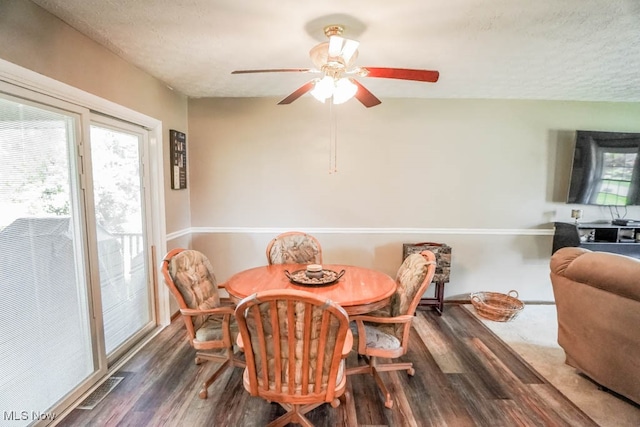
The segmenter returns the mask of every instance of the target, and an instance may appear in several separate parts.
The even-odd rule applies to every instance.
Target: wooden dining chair
[[[313,426],[305,414],[324,403],[330,403],[335,409],[340,403],[339,397],[345,396],[346,385],[345,358],[352,348],[353,340],[347,315],[343,308],[330,300],[302,290],[271,290],[254,294],[240,301],[235,311],[239,329],[238,345],[244,349],[246,362],[243,380],[244,387],[253,396],[259,396],[270,402],[277,402],[288,412],[272,422],[268,426],[283,426],[289,423],[297,423],[307,426]]]
[[[315,237],[305,233],[296,231],[291,231],[280,234],[270,241],[266,250],[266,254],[269,265],[276,264],[322,264],[322,251],[320,243]]]
[[[162,271],[166,284],[177,301],[187,331],[189,344],[196,350],[196,365],[208,360],[223,364],[203,382],[198,396],[205,400],[208,396],[208,387],[223,373],[226,368],[235,366],[244,367],[244,363],[234,356],[233,345],[237,335],[237,329],[234,319],[235,306],[231,303],[221,304],[213,269],[208,259],[201,252],[179,248],[170,251],[165,255],[162,265]]]
[[[394,405],[391,395],[380,376],[380,372],[399,370],[406,370],[410,376],[414,375],[415,371],[411,362],[402,362],[379,364],[377,358],[397,358],[406,354],[408,350],[409,336],[412,320],[421,297],[426,291],[434,276],[436,265],[435,255],[429,250],[407,256],[398,271],[396,278],[397,288],[388,306],[366,315],[352,316],[351,328],[357,338],[357,343],[356,347],[358,354],[367,360],[368,364],[347,369],[348,375],[365,373],[373,376],[385,399],[385,407],[390,408]]]

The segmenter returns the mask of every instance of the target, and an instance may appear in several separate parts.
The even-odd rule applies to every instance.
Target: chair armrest
[[[408,315],[404,315],[393,317],[378,317],[363,315],[359,315],[357,316],[351,316],[350,319],[357,322],[367,322],[383,324],[400,323],[406,323],[411,321],[414,316]]]
[[[235,311],[233,307],[218,307],[216,308],[203,310],[193,309],[180,309],[180,313],[186,316],[190,316],[195,317],[193,316],[210,315],[233,315]]]

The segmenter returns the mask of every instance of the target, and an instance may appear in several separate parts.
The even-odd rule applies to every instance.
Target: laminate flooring
[[[573,426],[597,426],[594,422],[541,376],[520,357],[462,306],[448,305],[441,316],[430,310],[417,312],[411,333],[409,352],[401,359],[413,362],[416,374],[410,378],[405,371],[382,373],[383,379],[394,396],[394,406],[390,409],[385,408],[373,378],[368,375],[353,375],[348,378],[349,399],[337,408],[324,404],[307,414],[315,426]],[[113,375],[124,377],[118,386],[92,410],[75,409],[59,423],[63,426],[263,426],[285,412],[279,405],[248,394],[243,388],[241,368],[229,369],[209,389],[209,397],[205,400],[198,398],[199,382],[217,366],[210,362],[195,366],[194,352],[186,341],[183,322],[178,318]],[[352,352],[347,361],[349,367],[364,362]]]

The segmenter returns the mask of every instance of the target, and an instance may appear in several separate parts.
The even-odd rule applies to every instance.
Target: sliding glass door
[[[104,378],[110,366],[156,326],[151,253],[151,226],[147,175],[145,165],[148,137],[145,128],[93,113],[87,109],[20,89],[29,96],[23,98],[0,92],[0,339],[0,424],[27,425],[40,416],[47,418],[57,414]]]

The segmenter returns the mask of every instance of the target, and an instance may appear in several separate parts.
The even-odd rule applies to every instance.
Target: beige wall
[[[210,255],[221,281],[243,268],[264,263],[264,249],[268,240],[281,229],[309,229],[317,233],[324,247],[326,261],[367,265],[393,274],[401,260],[401,242],[442,241],[453,246],[453,273],[446,295],[454,296],[475,290],[519,290],[524,300],[551,300],[548,272],[552,220],[568,220],[571,206],[558,202],[567,188],[555,183],[566,179],[574,129],[640,131],[640,104],[384,99],[383,105],[367,110],[354,101],[336,108],[339,173],[328,175],[328,157],[330,118],[327,107],[306,96],[289,106],[276,106],[277,99],[187,99],[27,1],[0,0],[0,58],[14,63],[162,121],[165,145],[171,128],[187,132],[189,152],[189,191],[169,190],[170,175],[165,173],[166,231],[175,235],[168,247],[192,245]],[[605,209],[585,209],[585,220],[608,218]],[[628,217],[640,217],[638,209],[629,209]],[[169,163],[167,146],[164,151],[164,167]]]
[[[0,58],[82,90],[98,96],[159,120],[163,122],[164,164],[168,166],[169,158],[168,142],[169,128],[187,132],[187,98],[179,93],[169,90],[165,84],[123,60],[100,45],[81,34],[60,20],[29,1],[23,0],[0,0]],[[189,191],[170,191],[170,175],[165,172],[166,225],[168,232],[188,228],[190,224]]]
[[[336,107],[338,146],[338,174],[328,174],[330,116],[327,107],[306,96],[289,106],[276,106],[277,99],[193,99],[189,101],[190,172],[192,203],[193,246],[211,255],[219,280],[225,280],[236,271],[265,263],[264,249],[268,240],[283,228],[315,231],[325,250],[325,262],[348,263],[370,266],[393,274],[401,262],[402,242],[433,241],[446,242],[453,247],[453,272],[445,294],[450,297],[481,290],[518,290],[524,300],[553,300],[548,271],[554,220],[570,221],[570,206],[563,203],[575,129],[640,131],[640,104],[582,103],[534,101],[448,100],[385,99],[381,105],[367,110],[355,101]],[[585,220],[607,219],[610,213],[602,208],[585,209]],[[629,217],[640,217],[639,208],[629,209]]]

